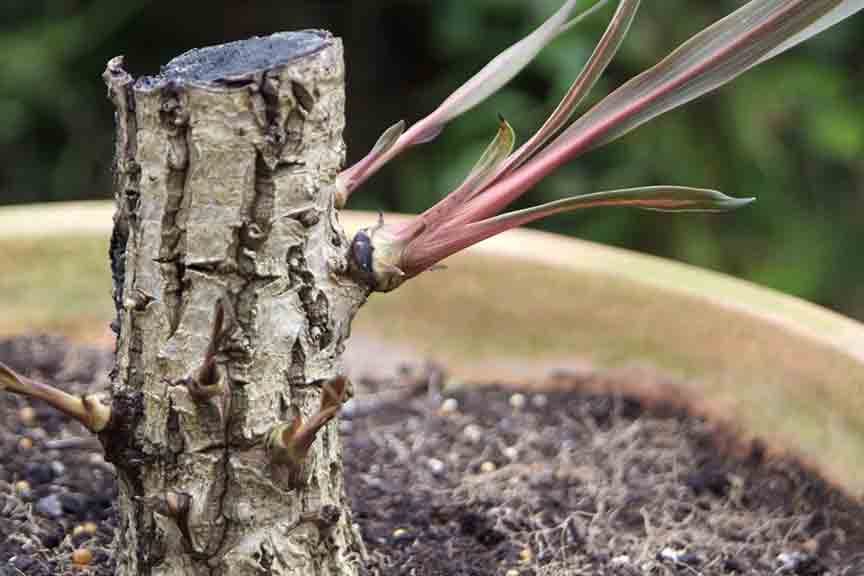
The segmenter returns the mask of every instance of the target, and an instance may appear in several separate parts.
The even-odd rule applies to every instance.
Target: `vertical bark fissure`
[[[183,284],[185,280],[185,263],[182,258],[185,231],[182,225],[185,194],[189,163],[188,131],[189,127],[188,99],[181,87],[170,84],[161,90],[161,101],[160,119],[167,136],[168,150],[166,161],[168,170],[165,184],[166,196],[161,225],[161,243],[159,249],[159,262],[162,275],[164,303],[168,314],[171,334],[176,330],[182,313],[183,295]]]
[[[112,282],[112,297],[115,308],[115,314],[109,326],[116,337],[120,337],[121,323],[121,313],[123,305],[126,262],[126,248],[129,237],[129,224],[126,216],[115,218],[109,245],[109,254]]]
[[[231,520],[224,513],[225,505],[225,501],[228,495],[229,487],[232,480],[229,462],[231,448],[230,441],[230,434],[232,415],[231,411],[229,410],[224,423],[223,432],[224,436],[222,454],[220,463],[223,482],[222,486],[217,498],[217,512],[218,516],[224,519],[225,523],[222,530],[217,535],[215,544],[209,549],[205,558],[208,563],[207,568],[208,574],[213,574],[216,568],[209,566],[209,561],[216,557],[223,548],[231,527]],[[230,389],[226,393],[231,394]]]

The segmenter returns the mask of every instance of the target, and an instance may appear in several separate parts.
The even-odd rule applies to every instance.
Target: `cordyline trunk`
[[[332,420],[318,434],[305,458],[274,458],[274,431],[297,431],[290,423],[308,422],[321,408],[322,388],[343,372],[341,356],[353,316],[369,292],[346,276],[348,242],[335,216],[332,186],[343,161],[344,81],[341,42],[323,31],[280,34],[193,51],[173,60],[157,77],[132,80],[118,58],[110,61],[105,77],[116,112],[115,194],[118,205],[111,248],[118,335],[112,393],[112,420],[101,436],[119,477],[121,526],[116,543],[119,575],[354,574],[361,547],[346,504],[338,427]]]

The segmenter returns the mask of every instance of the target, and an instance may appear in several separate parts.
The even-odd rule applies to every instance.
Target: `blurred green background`
[[[348,68],[348,125],[346,136],[352,161],[368,151],[380,132],[401,117],[412,122],[428,112],[489,59],[535,27],[561,4],[561,0],[245,1],[40,0],[0,4],[0,204],[110,198],[112,114],[100,76],[109,57],[125,53],[129,70],[136,76],[156,72],[161,64],[190,48],[291,29],[326,28],[345,39]],[[541,228],[664,256],[731,273],[817,302],[864,320],[864,225],[864,15],[860,15],[811,42],[751,72],[719,92],[669,114],[565,168],[526,196],[522,205],[605,188],[665,183],[712,187],[736,196],[758,196],[760,202],[739,212],[723,215],[664,215],[628,210],[603,210],[552,218]],[[504,114],[524,139],[542,121],[575,76],[614,9],[615,2],[552,45],[502,93],[450,127],[436,142],[415,150],[379,174],[351,200],[351,208],[419,211],[450,190],[466,173],[496,130],[496,113]],[[593,94],[594,100],[651,64],[705,25],[743,4],[743,0],[664,0],[645,3],[621,52]]]

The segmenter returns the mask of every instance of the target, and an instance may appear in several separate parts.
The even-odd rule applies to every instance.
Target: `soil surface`
[[[368,556],[365,573],[387,575],[596,575],[739,574],[864,575],[864,510],[790,459],[769,458],[758,443],[742,443],[704,420],[662,402],[590,392],[598,382],[573,381],[569,391],[523,392],[489,386],[440,390],[445,373],[434,367],[416,367],[388,380],[354,382],[359,393],[340,418],[345,438],[346,481],[356,521],[365,539]],[[82,428],[49,408],[5,393],[0,396],[0,575],[113,574],[110,545],[117,522],[112,467]],[[36,337],[0,341],[0,360],[24,373],[78,393],[104,388],[111,359],[106,351],[73,347],[56,337]]]

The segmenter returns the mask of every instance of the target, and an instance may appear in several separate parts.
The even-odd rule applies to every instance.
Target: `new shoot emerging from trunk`
[[[225,367],[220,366],[218,354],[222,345],[230,330],[230,324],[226,327],[226,318],[228,307],[224,299],[219,298],[214,308],[214,317],[208,342],[201,365],[188,377],[181,382],[188,388],[191,397],[200,405],[212,407],[222,421],[229,408],[230,395],[226,381]]]
[[[509,124],[501,117],[497,135],[460,186],[410,222],[396,226],[382,222],[358,232],[352,241],[350,257],[353,276],[377,291],[389,291],[456,252],[499,233],[554,214],[599,206],[630,206],[659,211],[728,211],[752,202],[754,198],[733,198],[715,190],[678,186],[637,187],[579,195],[508,213],[503,210],[550,173],[586,152],[617,139],[643,123],[723,85],[754,66],[777,55],[864,8],[864,0],[754,0],[692,37],[659,63],[618,88],[573,122],[574,112],[606,68],[625,37],[641,1],[621,0],[606,30],[586,64],[550,117],[527,142],[514,151],[515,135]],[[388,129],[367,156],[340,174],[338,203],[343,203],[371,175],[405,149],[433,140],[446,124],[483,101],[505,85],[551,41],[606,2],[600,2],[576,17],[577,0],[569,0],[534,32],[499,55],[448,98],[434,111],[407,130],[403,121]]]
[[[289,422],[276,426],[271,432],[267,442],[267,450],[273,463],[291,468],[298,468],[306,458],[318,432],[331,420],[336,416],[345,400],[348,387],[348,380],[343,375],[324,383],[322,387],[320,409],[311,417],[306,422],[295,408],[294,418]]]
[[[20,375],[0,361],[0,391],[7,390],[31,398],[42,400],[54,408],[77,420],[92,432],[98,433],[105,429],[111,418],[111,411],[107,395],[101,394],[95,394],[80,396],[71,395],[54,387]]]

